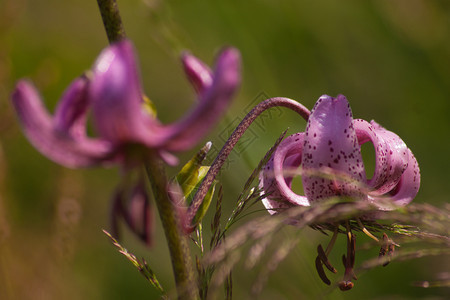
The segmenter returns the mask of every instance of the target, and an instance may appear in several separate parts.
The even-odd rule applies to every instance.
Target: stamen
[[[356,237],[353,233],[351,238],[350,245],[350,264],[349,275],[351,275],[354,280],[357,280],[357,278],[353,270],[355,261],[356,253]]]
[[[353,234],[351,234],[350,245],[350,253],[348,255],[350,256],[351,268],[355,267],[354,266],[355,260],[356,246],[356,242],[355,235]]]
[[[383,239],[381,247],[379,253],[379,258],[383,258],[386,254],[388,250],[388,237],[386,233],[383,233],[383,235],[382,239]],[[388,263],[385,263],[386,265],[390,262],[386,262]],[[382,265],[384,266],[384,264]]]
[[[331,283],[329,279],[327,277],[323,268],[321,259],[317,255],[315,262],[316,269],[319,275],[319,276],[325,284],[330,285],[331,285]]]
[[[395,249],[395,245],[390,239],[390,243],[388,247],[388,251],[387,255],[388,257],[388,261],[384,264],[383,265],[384,267],[388,265],[391,259],[394,254]]]
[[[334,245],[338,235],[338,226],[336,226],[332,237],[328,245],[327,246],[325,253],[327,257],[329,255]]]
[[[337,271],[331,264],[328,258],[321,245],[319,244],[317,248],[318,256],[323,264],[327,267],[327,269],[334,273],[337,273]]]
[[[327,269],[334,273],[337,273],[337,271],[332,265],[328,258],[328,256],[332,249],[335,243],[338,233],[338,227],[336,226],[332,237],[330,241],[327,246],[326,251],[324,251],[322,246],[319,244],[317,248],[318,255],[315,260],[316,268],[320,278],[321,278],[323,282],[329,285],[331,284],[330,280],[327,277],[325,273],[323,267],[322,263],[323,264],[327,267]]]
[[[356,220],[358,224],[364,233],[371,238],[377,242],[379,242],[379,239],[376,237],[365,228],[365,226],[364,226],[359,218],[356,218]]]
[[[383,258],[387,253],[388,257],[385,263],[383,263],[383,267],[387,266],[390,262],[392,256],[393,256],[395,249],[395,243],[390,239],[388,237],[386,233],[383,233],[383,240],[381,248],[379,254],[379,258]]]
[[[347,244],[348,246],[350,241],[351,242],[352,235],[350,226],[348,221],[347,220],[345,224],[346,228],[348,241],[347,239]]]

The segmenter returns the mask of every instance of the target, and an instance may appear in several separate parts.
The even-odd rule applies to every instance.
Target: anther
[[[337,271],[332,265],[327,256],[328,256],[332,249],[335,243],[338,233],[338,227],[336,226],[332,237],[325,251],[324,251],[323,247],[319,244],[317,248],[318,255],[316,258],[315,263],[317,271],[319,275],[319,276],[325,284],[330,285],[331,283],[329,279],[327,277],[323,268],[323,263],[327,268],[327,269],[334,273],[337,273]]]
[[[330,285],[331,283],[329,279],[327,277],[323,268],[321,259],[317,255],[315,262],[316,269],[318,273],[319,276],[325,284]]]
[[[321,245],[319,244],[317,248],[318,256],[319,259],[320,257],[320,261],[327,267],[327,269],[334,273],[337,273],[337,271],[331,264],[328,258]]]
[[[379,239],[373,235],[373,234],[369,232],[365,226],[364,226],[359,218],[356,218],[356,220],[359,226],[364,233],[371,238],[377,242],[379,242]]]
[[[383,239],[379,254],[379,258],[382,258],[386,256],[387,253],[387,258],[386,262],[382,265],[383,267],[387,266],[390,262],[392,256],[393,256],[395,249],[395,243],[390,239],[388,237],[386,233],[383,233]]]

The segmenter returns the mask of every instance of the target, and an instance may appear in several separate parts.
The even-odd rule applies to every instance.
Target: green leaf
[[[206,175],[210,167],[211,166],[203,166],[202,163],[211,147],[211,142],[208,142],[194,157],[185,164],[179,173],[175,178],[174,181],[180,186],[187,204],[190,205],[193,199],[195,194]],[[215,190],[215,181],[210,188],[203,201],[194,219],[195,223],[200,222],[206,213],[212,200],[213,195]]]

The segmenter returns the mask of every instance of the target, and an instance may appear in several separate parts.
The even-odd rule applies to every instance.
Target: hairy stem
[[[97,0],[97,1],[103,22],[108,39],[109,43],[111,44],[120,40],[126,38],[125,30],[124,30],[122,22],[116,0]]]
[[[257,117],[266,110],[273,107],[279,106],[288,108],[298,113],[306,120],[308,119],[310,112],[306,107],[294,100],[287,98],[277,97],[275,98],[271,98],[264,101],[255,106],[245,117],[233,132],[215,159],[196,193],[192,202],[187,211],[184,227],[186,232],[191,232],[196,225],[191,223],[205,196],[218,173],[236,144],[248,128]]]
[[[146,169],[153,192],[166,237],[170,253],[175,281],[177,287],[178,299],[194,300],[199,299],[199,295],[198,291],[197,282],[194,271],[189,247],[187,237],[182,233],[176,208],[170,198],[168,192],[168,182],[164,166],[162,161],[155,154],[147,160]]]

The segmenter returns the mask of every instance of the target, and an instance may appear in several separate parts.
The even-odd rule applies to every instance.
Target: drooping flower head
[[[352,196],[361,200],[368,200],[375,204],[385,196],[392,200],[397,205],[406,205],[414,198],[418,191],[420,183],[420,176],[417,161],[405,143],[394,133],[385,129],[373,121],[369,122],[359,119],[353,119],[351,110],[347,100],[344,96],[340,95],[336,98],[325,96],[320,97],[314,107],[308,120],[305,132],[297,133],[286,138],[279,146],[266,166],[260,177],[261,184],[266,192],[273,192],[262,201],[272,215],[280,209],[297,205],[308,206],[317,201],[335,196]],[[361,152],[361,145],[367,142],[371,142],[375,150],[375,170],[372,179],[367,179]],[[301,166],[303,174],[302,180],[305,196],[294,193],[291,188],[292,178],[284,175],[287,169],[295,170]],[[336,174],[337,178],[331,179],[312,174],[321,172]]]
[[[164,125],[155,116],[144,94],[134,49],[131,41],[123,40],[104,49],[96,61],[91,71],[73,81],[62,96],[53,116],[47,112],[35,87],[28,80],[19,80],[12,96],[12,100],[25,134],[36,149],[53,161],[67,167],[75,168],[119,164],[124,174],[130,174],[129,169],[143,163],[149,155],[160,155],[167,163],[174,164],[178,161],[170,152],[185,151],[194,147],[214,126],[225,111],[240,83],[240,54],[235,48],[226,48],[218,56],[214,70],[210,70],[208,66],[195,57],[187,53],[182,56],[183,67],[197,94],[198,102],[193,109],[180,119],[171,124]],[[149,203],[147,197],[137,197],[143,193],[127,194],[130,199],[124,199],[123,193],[120,189],[113,202],[114,223],[118,217],[123,217],[132,230],[149,243],[148,212]],[[92,120],[97,136],[89,137],[86,132],[87,112],[92,110]],[[180,100],[176,99],[174,105]],[[135,209],[141,207],[146,209]]]
[[[316,103],[308,119],[305,132],[297,133],[288,137],[280,144],[263,170],[260,175],[260,185],[265,196],[262,201],[270,214],[276,214],[287,208],[297,206],[309,206],[315,203],[337,196],[347,196],[360,201],[368,201],[382,210],[391,210],[390,202],[395,206],[407,205],[416,195],[420,185],[420,176],[418,164],[411,151],[401,139],[394,133],[385,129],[373,121],[369,122],[359,119],[353,119],[351,110],[347,100],[342,94],[335,98],[323,95]],[[361,154],[361,145],[367,142],[371,142],[375,150],[375,170],[371,179],[367,179],[363,160]],[[354,262],[353,249],[344,261],[346,269],[346,277],[342,284],[341,289],[349,289],[352,285],[350,280],[353,275],[351,270]],[[304,195],[299,195],[292,190],[292,173],[297,171],[301,167],[302,180]],[[354,247],[354,234],[349,234],[349,248]],[[325,263],[325,258],[319,264]]]

